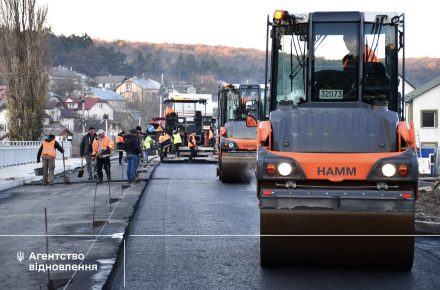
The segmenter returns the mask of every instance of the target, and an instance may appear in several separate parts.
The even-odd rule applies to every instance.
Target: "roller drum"
[[[220,162],[219,167],[219,173],[221,181],[225,183],[238,182],[247,182],[255,177],[255,153],[251,153],[253,155],[244,157],[231,157],[223,158],[218,162]]]
[[[407,270],[412,268],[414,251],[414,212],[386,212],[352,211],[306,210],[272,209],[260,209],[260,227],[261,233],[260,244],[261,266],[280,265],[284,264],[301,266],[306,265],[317,266],[328,265],[364,267],[381,267]],[[325,236],[327,235],[348,235],[346,236]]]

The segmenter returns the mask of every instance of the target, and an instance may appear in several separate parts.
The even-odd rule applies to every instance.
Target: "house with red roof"
[[[66,107],[71,110],[76,112],[78,116],[82,119],[84,115],[84,120],[102,120],[104,119],[113,120],[114,116],[114,110],[112,106],[106,101],[99,98],[90,97],[86,97],[83,102],[81,98],[77,97],[70,97],[65,100]]]

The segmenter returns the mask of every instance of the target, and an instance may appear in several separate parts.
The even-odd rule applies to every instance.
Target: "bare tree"
[[[11,140],[38,140],[41,134],[43,126],[44,103],[49,79],[49,65],[45,26],[47,11],[47,7],[36,7],[36,0],[0,0],[0,66],[7,89],[7,100],[9,115],[9,131]]]

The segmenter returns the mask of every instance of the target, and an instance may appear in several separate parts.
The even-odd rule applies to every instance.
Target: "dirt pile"
[[[419,190],[419,195],[418,199],[416,203],[416,220],[425,221],[436,222],[440,222],[440,189],[432,190],[427,189]]]

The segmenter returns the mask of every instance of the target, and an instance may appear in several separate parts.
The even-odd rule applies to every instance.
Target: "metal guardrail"
[[[36,163],[38,151],[41,145],[41,141],[4,141],[0,143],[0,168],[24,164],[32,163]],[[63,142],[63,146],[65,151],[64,157],[71,158],[71,150],[72,146],[70,142],[66,141],[68,142]],[[62,160],[62,155],[57,149],[57,159]]]

